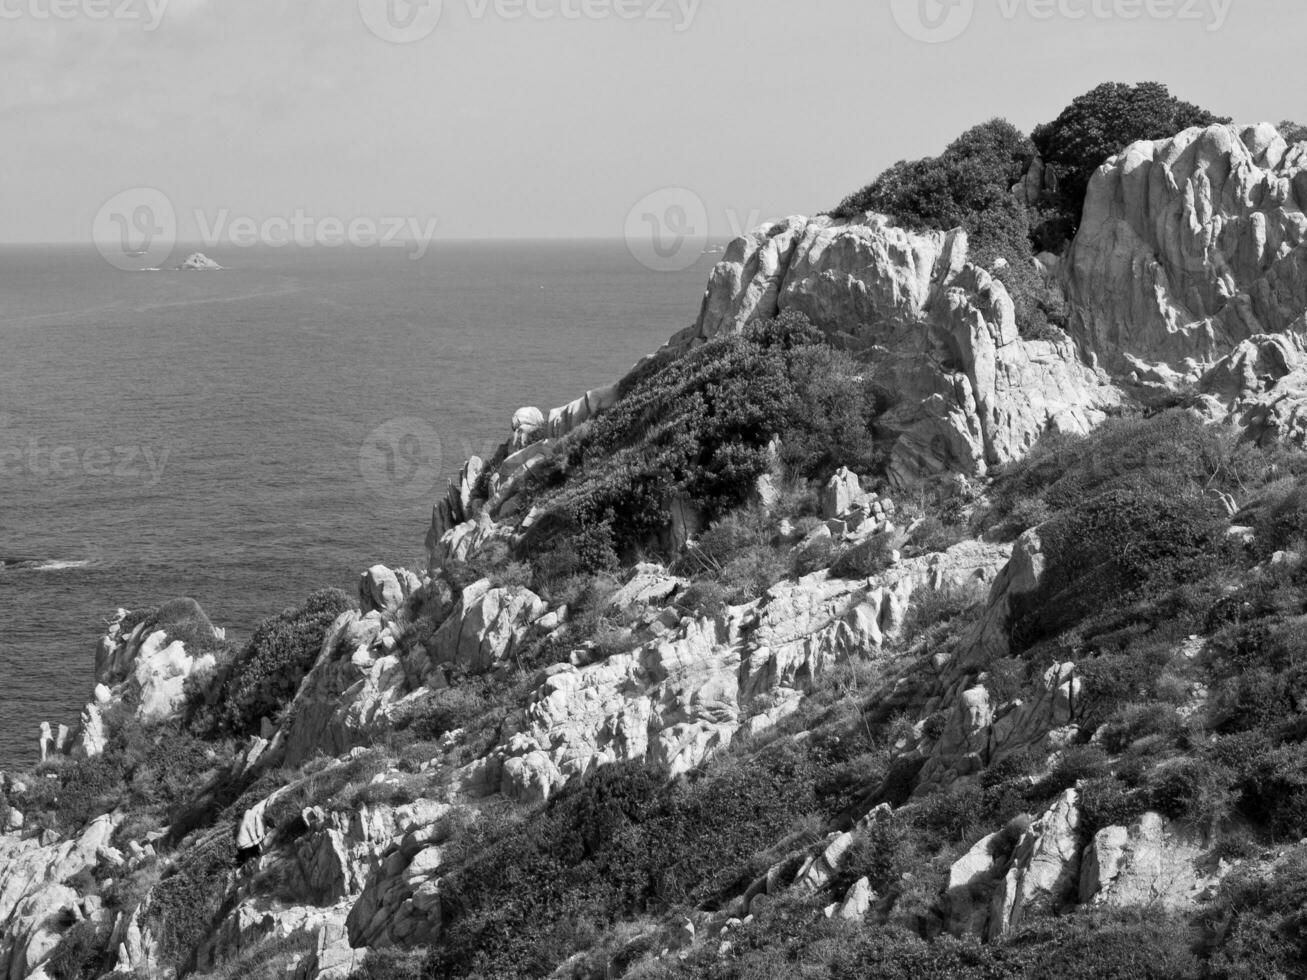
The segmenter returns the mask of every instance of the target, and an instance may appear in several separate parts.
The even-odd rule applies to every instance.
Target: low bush
[[[257,732],[262,718],[274,718],[287,706],[320,653],[324,638],[333,622],[344,612],[357,607],[353,599],[339,589],[326,589],[312,594],[301,607],[288,610],[259,624],[248,644],[229,666],[213,705],[192,705],[192,727],[205,735],[219,732],[241,736]]]
[[[421,950],[410,950],[386,949],[368,951],[361,966],[350,975],[350,980],[425,980],[427,975],[422,971],[426,953]]]
[[[758,477],[773,469],[772,439],[782,437],[782,451],[798,479],[826,479],[836,466],[872,458],[871,422],[875,401],[859,367],[846,355],[827,347],[821,334],[804,317],[787,313],[777,320],[753,324],[744,333],[720,337],[674,360],[661,360],[643,370],[617,405],[594,420],[567,447],[567,468],[578,476],[561,486],[536,490],[532,503],[542,509],[525,545],[540,572],[545,564],[552,578],[614,566],[616,557],[628,557],[643,549],[657,550],[671,522],[671,506],[676,499],[687,501],[711,523],[746,502]]]
[[[229,878],[236,865],[236,851],[231,827],[223,827],[190,846],[180,850],[177,865],[151,892],[142,920],[158,940],[162,962],[183,973],[192,964],[198,947],[214,924],[225,902]]]
[[[86,920],[77,923],[63,935],[57,947],[45,965],[45,972],[57,980],[93,980],[107,973],[112,965],[112,952],[108,949],[111,931],[109,926]]]
[[[683,903],[700,903],[733,892],[747,873],[748,859],[818,807],[815,786],[819,771],[799,747],[782,742],[747,760],[725,757],[701,776],[667,785],[662,771],[642,765],[609,766],[587,779],[571,784],[527,821],[484,843],[444,878],[444,932],[427,965],[430,976],[444,977],[544,975],[594,938],[577,927],[584,922],[603,928],[620,916],[665,910]]]

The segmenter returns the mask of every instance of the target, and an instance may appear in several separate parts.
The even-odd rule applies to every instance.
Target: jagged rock
[[[852,921],[860,920],[866,916],[876,898],[876,893],[872,888],[868,878],[862,877],[854,884],[847,893],[835,916],[841,919]]]
[[[643,563],[635,566],[628,574],[624,583],[605,603],[611,609],[622,610],[637,606],[652,606],[665,603],[674,595],[689,585],[688,581],[669,574],[662,565]]]
[[[442,542],[452,530],[477,517],[474,495],[486,466],[480,457],[472,456],[467,461],[456,478],[450,481],[445,499],[440,501],[433,510],[432,524],[425,541],[431,568],[439,567],[448,556],[437,554]]]
[[[558,439],[568,434],[590,419],[605,411],[616,403],[618,395],[618,385],[611,385],[607,387],[593,390],[566,406],[552,410],[549,414],[547,421],[548,436],[552,439]]]
[[[1201,899],[1212,895],[1228,867],[1209,854],[1201,838],[1176,826],[1157,813],[1148,812],[1129,828],[1109,827],[1099,831],[1086,850],[1079,888],[1080,902],[1119,907],[1160,907],[1170,911],[1181,911],[1195,907]]]
[[[531,591],[520,588],[494,588],[489,580],[481,580],[462,592],[460,609],[455,612],[437,634],[430,654],[432,665],[450,665],[474,672],[483,672],[496,666],[511,656],[525,638],[532,625],[548,612],[548,605]]]
[[[955,936],[960,937],[967,935],[983,936],[990,917],[990,903],[994,882],[1006,863],[995,852],[1002,833],[996,832],[983,838],[951,866],[945,895],[946,929]]]
[[[534,440],[539,432],[546,426],[547,420],[543,412],[539,408],[530,407],[519,409],[512,419],[512,446],[515,451],[524,448]]]
[[[993,580],[1010,552],[1003,546],[969,542],[945,553],[907,560],[880,576],[860,581],[832,580],[824,573],[778,585],[761,601],[728,610],[717,618],[689,618],[634,650],[585,667],[559,666],[543,676],[521,721],[494,753],[463,771],[459,785],[472,793],[502,793],[519,800],[546,799],[572,778],[606,764],[643,759],[665,765],[675,774],[688,772],[741,731],[761,732],[797,709],[804,693],[828,669],[843,659],[873,655],[888,636],[896,636],[916,591]]]
[[[1190,129],[1172,138],[1134,143],[1098,170],[1091,181],[1080,227],[1065,264],[1065,281],[1072,314],[1070,328],[1080,342],[1113,369],[1131,370],[1157,363],[1187,374],[1212,364],[1251,336],[1300,331],[1307,306],[1307,215],[1307,147],[1288,147],[1272,125],[1249,127],[1222,125]]]
[[[177,268],[178,271],[224,271],[222,266],[202,253],[196,252],[187,257]]]
[[[102,816],[92,821],[78,837],[44,845],[36,840],[0,835],[0,977],[26,977],[34,973],[57,946],[62,935],[75,919],[80,896],[63,883],[96,865],[98,854],[107,844],[122,820],[121,814]]]
[[[383,565],[377,565],[365,572],[360,579],[359,588],[360,607],[364,614],[376,611],[386,614],[394,614],[401,606],[405,598],[405,592],[396,573]]]
[[[1072,341],[1025,341],[1018,336],[1013,305],[1003,285],[988,273],[966,264],[967,240],[964,232],[916,233],[897,228],[877,214],[849,220],[789,218],[736,240],[713,272],[697,324],[673,342],[681,347],[742,328],[753,319],[797,311],[848,345],[875,351],[873,370],[883,387],[896,393],[897,404],[878,421],[894,441],[889,477],[896,485],[907,486],[947,472],[983,477],[992,466],[1018,458],[1048,429],[1082,433],[1104,419],[1105,410],[1120,403],[1120,394],[1080,361]]]
[[[379,642],[384,625],[379,612],[363,615],[350,611],[338,617],[324,639],[319,656],[300,687],[278,737],[284,739],[285,764],[295,766],[320,752],[338,756],[366,740],[368,733],[386,726],[389,711],[407,692],[407,673],[396,655],[383,653]]]
[[[1303,339],[1296,334],[1258,335],[1244,341],[1207,371],[1198,385],[1205,400],[1205,415],[1216,420],[1229,420],[1242,427],[1250,440],[1262,447],[1278,445],[1307,446],[1307,348]]]
[[[1078,793],[1070,788],[1026,832],[1018,843],[1009,868],[993,898],[987,935],[990,940],[999,940],[1017,929],[1026,915],[1039,907],[1058,911],[1077,897],[1080,868]]]
[[[474,519],[452,527],[435,543],[430,554],[431,565],[434,569],[453,562],[466,562],[474,555],[496,542],[511,543],[513,536],[511,529],[492,520],[489,514],[483,512]]]
[[[821,501],[821,517],[828,519],[840,518],[849,513],[854,507],[862,504],[865,497],[859,477],[846,467],[836,472],[823,490]]]

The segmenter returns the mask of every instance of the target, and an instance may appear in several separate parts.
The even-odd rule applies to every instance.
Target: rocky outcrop
[[[1160,904],[1171,910],[1184,910],[1196,907],[1200,900],[1211,897],[1230,866],[1211,853],[1209,845],[1191,830],[1181,828],[1155,812],[1148,812],[1130,827],[1110,827],[1100,830],[1086,849],[1079,891],[1080,902],[1127,908]]]
[[[1079,343],[1112,370],[1148,372],[1153,364],[1191,375],[1230,353],[1240,343],[1259,334],[1302,334],[1307,303],[1307,215],[1307,146],[1288,146],[1272,125],[1252,127],[1218,126],[1190,129],[1170,139],[1135,143],[1100,168],[1091,182],[1080,227],[1065,263],[1064,278],[1072,310],[1071,329]]]
[[[338,618],[324,639],[320,655],[298,690],[278,737],[284,749],[286,765],[297,766],[320,752],[336,757],[365,742],[369,734],[389,725],[390,713],[409,691],[408,675],[397,650],[397,627],[386,622],[380,612],[374,611],[364,615],[348,611]]]
[[[838,580],[824,573],[776,586],[760,601],[727,610],[717,617],[684,617],[673,609],[650,609],[643,620],[653,637],[603,662],[581,666],[562,664],[546,670],[520,719],[497,749],[462,773],[462,784],[470,793],[502,793],[520,801],[551,796],[569,779],[606,764],[643,759],[665,765],[674,774],[689,771],[741,731],[759,732],[796,710],[804,694],[827,670],[844,659],[872,655],[899,632],[916,592],[992,581],[1007,559],[1006,547],[969,542],[944,553],[909,560],[867,580]]]
[[[1212,420],[1229,420],[1244,430],[1249,440],[1262,447],[1279,445],[1307,447],[1307,340],[1297,334],[1256,335],[1244,341],[1207,371],[1199,381],[1198,390],[1202,396],[1202,409]]]
[[[481,580],[464,590],[458,608],[436,635],[429,656],[433,667],[448,666],[470,673],[485,672],[507,660],[520,646],[533,625],[548,612],[548,604],[525,588],[494,588],[489,580]]]
[[[981,477],[993,466],[1019,457],[1048,429],[1083,433],[1102,419],[1104,410],[1120,403],[1119,394],[1082,363],[1070,341],[1025,341],[1018,335],[1012,303],[1001,283],[968,262],[965,233],[917,233],[898,228],[879,215],[850,220],[789,218],[734,241],[712,274],[697,323],[673,343],[687,345],[741,329],[751,321],[789,311],[801,313],[843,343],[867,352],[880,387],[893,393],[895,403],[877,424],[895,441],[890,477],[901,486],[950,471]]]
[[[223,271],[223,267],[202,253],[197,252],[190,255],[177,267],[177,271]]]
[[[1001,880],[992,900],[986,935],[991,940],[1001,939],[1016,930],[1024,919],[1036,911],[1058,912],[1074,903],[1078,894],[1080,847],[1078,797],[1076,789],[1066,791],[1022,836],[1016,847],[1008,870]]]
[[[122,821],[121,815],[109,815],[93,820],[78,837],[43,845],[38,839],[0,836],[0,976],[20,978],[32,976],[57,948],[63,935],[73,924],[91,916],[108,926],[112,918],[99,904],[83,898],[67,882],[95,867],[108,848],[113,833]]]

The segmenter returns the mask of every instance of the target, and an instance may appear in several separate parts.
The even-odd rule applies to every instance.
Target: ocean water
[[[612,380],[694,318],[713,257],[681,273],[651,272],[632,259],[622,242],[438,243],[418,262],[404,250],[255,249],[208,253],[228,270],[220,273],[123,273],[111,267],[90,247],[0,246],[0,770],[33,764],[40,721],[73,724],[92,687],[95,643],[113,609],[152,606],[172,597],[192,596],[237,640],[259,622],[325,585],[354,590],[359,573],[374,563],[419,564],[432,503],[468,454],[487,454],[507,436],[512,413],[524,404],[552,408]]]

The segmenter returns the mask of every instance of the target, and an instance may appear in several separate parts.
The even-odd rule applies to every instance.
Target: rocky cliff
[[[712,274],[698,319],[663,351],[673,357],[782,313],[802,313],[835,343],[856,353],[885,400],[874,427],[888,460],[880,483],[841,470],[800,510],[765,476],[755,497],[768,552],[794,564],[746,601],[699,602],[700,575],[682,563],[630,561],[600,598],[559,602],[532,591],[510,564],[541,517],[532,482],[559,465],[589,423],[620,402],[621,386],[599,389],[551,412],[526,407],[515,416],[499,459],[470,459],[433,510],[427,570],[372,568],[360,577],[358,606],[329,625],[285,708],[201,759],[165,826],[144,825],[128,802],[70,827],[36,817],[68,805],[68,773],[107,755],[118,732],[175,723],[216,690],[218,631],[192,602],[147,616],[121,611],[96,652],[94,693],[76,730],[44,733],[42,775],[4,778],[0,972],[4,977],[246,975],[345,978],[362,966],[367,950],[439,949],[472,900],[449,897],[447,879],[469,862],[466,841],[516,814],[541,815],[599,773],[633,767],[690,785],[723,759],[782,743],[818,759],[840,807],[770,842],[695,898],[659,904],[551,964],[557,977],[620,976],[634,963],[727,961],[777,902],[811,901],[832,921],[902,925],[1000,943],[1037,916],[1090,908],[1159,906],[1183,914],[1208,903],[1235,866],[1206,830],[1152,807],[1106,812],[1097,800],[1109,766],[1039,796],[1080,748],[1123,740],[1096,716],[1076,635],[1017,643],[1033,597],[1075,598],[1063,583],[1071,505],[1057,498],[1013,540],[996,533],[939,540],[934,512],[912,498],[944,484],[977,516],[994,473],[1026,457],[1046,434],[1084,435],[1163,390],[1182,395],[1206,421],[1235,424],[1253,445],[1301,444],[1307,375],[1304,215],[1306,151],[1265,127],[1214,127],[1128,148],[1095,175],[1079,234],[1048,277],[1070,303],[1067,335],[1022,339],[1008,292],[991,270],[969,263],[966,234],[904,231],[883,217],[787,219],[737,239]],[[998,784],[1043,801],[1018,821],[958,839],[938,881],[918,871],[876,881],[864,854],[944,798],[967,799]],[[1150,655],[1170,665],[1207,662],[1219,645],[1208,623],[1201,634],[1168,636]],[[424,737],[398,738],[441,705],[490,689],[496,702]],[[1256,530],[1229,520],[1248,503],[1222,499],[1222,536],[1251,542]],[[1205,711],[1205,691],[1173,681],[1175,713]],[[207,910],[177,949],[176,901]],[[702,532],[689,505],[672,513],[683,546]]]

